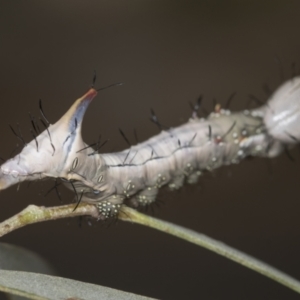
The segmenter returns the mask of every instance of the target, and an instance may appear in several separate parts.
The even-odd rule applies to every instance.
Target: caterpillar
[[[81,201],[95,204],[99,211],[99,219],[106,219],[117,215],[123,204],[136,208],[148,205],[154,202],[160,188],[167,186],[172,190],[179,189],[186,182],[191,184],[198,182],[198,177],[206,171],[211,171],[224,165],[236,164],[248,156],[274,157],[299,142],[300,136],[299,128],[300,124],[300,77],[293,77],[278,88],[264,105],[256,109],[232,112],[217,105],[212,113],[206,118],[199,118],[197,112],[200,103],[195,105],[192,116],[187,123],[177,127],[167,129],[163,128],[153,113],[151,119],[161,127],[161,133],[145,141],[120,152],[112,153],[99,153],[102,145],[100,141],[90,146],[82,140],[81,129],[84,115],[88,107],[97,94],[97,90],[92,88],[74,103],[68,111],[53,125],[48,122],[40,105],[45,130],[40,132],[36,121],[32,118],[33,132],[33,140],[24,146],[21,152],[1,165],[0,174],[0,190],[26,180],[32,181],[47,178],[61,179],[67,187],[75,191],[78,203]],[[19,139],[23,138],[15,132]]]

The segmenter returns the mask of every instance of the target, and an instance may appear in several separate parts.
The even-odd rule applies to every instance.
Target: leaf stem
[[[275,268],[251,256],[233,248],[223,243],[213,239],[207,236],[171,223],[166,221],[159,220],[155,218],[140,213],[135,210],[128,207],[124,207],[119,217],[121,220],[136,223],[153,228],[200,246],[236,262],[261,274],[299,293],[300,293],[300,282],[294,278]]]

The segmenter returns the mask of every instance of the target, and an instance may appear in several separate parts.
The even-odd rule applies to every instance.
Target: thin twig
[[[34,205],[30,205],[19,213],[12,217],[0,223],[0,237],[12,231],[27,225],[44,221],[70,217],[73,217],[87,215],[97,218],[100,215],[95,205],[91,205],[86,203],[81,203],[74,212],[74,208],[75,204],[66,205],[53,207],[39,207]]]
[[[180,226],[145,215],[136,211],[136,210],[126,207],[124,207],[119,217],[121,220],[141,224],[156,229],[198,245],[225,257],[253,270],[264,275],[293,290],[300,293],[300,282],[292,277],[261,261],[223,243],[215,240],[203,234],[198,233],[192,230],[184,228]]]

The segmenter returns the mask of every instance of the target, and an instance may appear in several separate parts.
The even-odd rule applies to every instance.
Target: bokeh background
[[[98,74],[97,83],[99,87],[122,81],[126,85],[102,91],[88,110],[84,123],[83,133],[85,141],[91,143],[100,135],[111,140],[102,152],[119,151],[127,146],[118,132],[119,126],[134,143],[133,129],[136,128],[140,140],[145,140],[159,131],[149,120],[150,108],[154,109],[162,123],[174,127],[186,121],[191,113],[188,101],[195,101],[200,94],[204,94],[204,107],[209,112],[213,107],[213,98],[224,104],[231,93],[238,92],[230,107],[235,110],[246,108],[250,93],[265,101],[267,97],[262,87],[266,82],[272,91],[281,83],[278,60],[282,63],[285,78],[292,76],[292,63],[300,70],[299,1],[103,1],[2,1],[0,5],[0,131],[1,142],[0,156],[8,159],[18,141],[7,125],[19,123],[26,141],[31,139],[28,112],[38,116],[38,99],[42,98],[45,113],[53,124],[91,84],[94,68]],[[38,253],[49,261],[61,276],[163,299],[299,299],[295,293],[264,277],[215,254],[188,243],[144,227],[120,222],[107,228],[98,222],[89,227],[84,220],[80,228],[78,219],[67,219],[28,226],[3,237],[0,241],[19,245]],[[159,197],[165,204],[153,209],[156,217],[199,231],[248,253],[300,279],[299,163],[300,159],[298,148],[291,151],[296,162],[291,162],[285,154],[273,160],[255,159],[205,175],[196,186],[187,186],[177,193],[162,192]],[[44,194],[54,185],[52,181],[21,185],[19,191],[14,187],[1,192],[0,219],[4,220],[31,204],[51,206],[60,204],[54,192],[45,198]],[[62,186],[61,191],[64,203],[71,203],[75,196]]]

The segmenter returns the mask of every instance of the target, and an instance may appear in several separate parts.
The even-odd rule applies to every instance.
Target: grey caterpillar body
[[[97,205],[99,212],[99,218],[104,219],[116,215],[123,204],[135,207],[143,206],[153,202],[160,188],[167,185],[173,190],[181,187],[185,181],[189,183],[195,183],[203,171],[209,171],[224,165],[239,163],[242,159],[248,156],[258,156],[273,157],[281,153],[285,148],[297,143],[300,138],[299,126],[300,122],[300,77],[295,77],[282,85],[272,96],[265,106],[254,110],[232,113],[219,107],[205,119],[194,116],[188,122],[178,127],[164,131],[144,142],[117,153],[100,154],[83,142],[81,134],[81,127],[84,114],[88,106],[98,92],[92,88],[82,97],[78,99],[64,116],[57,122],[49,127],[29,143],[25,145],[21,153],[6,162],[1,166],[0,187],[2,189],[25,180],[36,180],[48,177],[63,179],[69,188],[75,189],[81,200]]]

